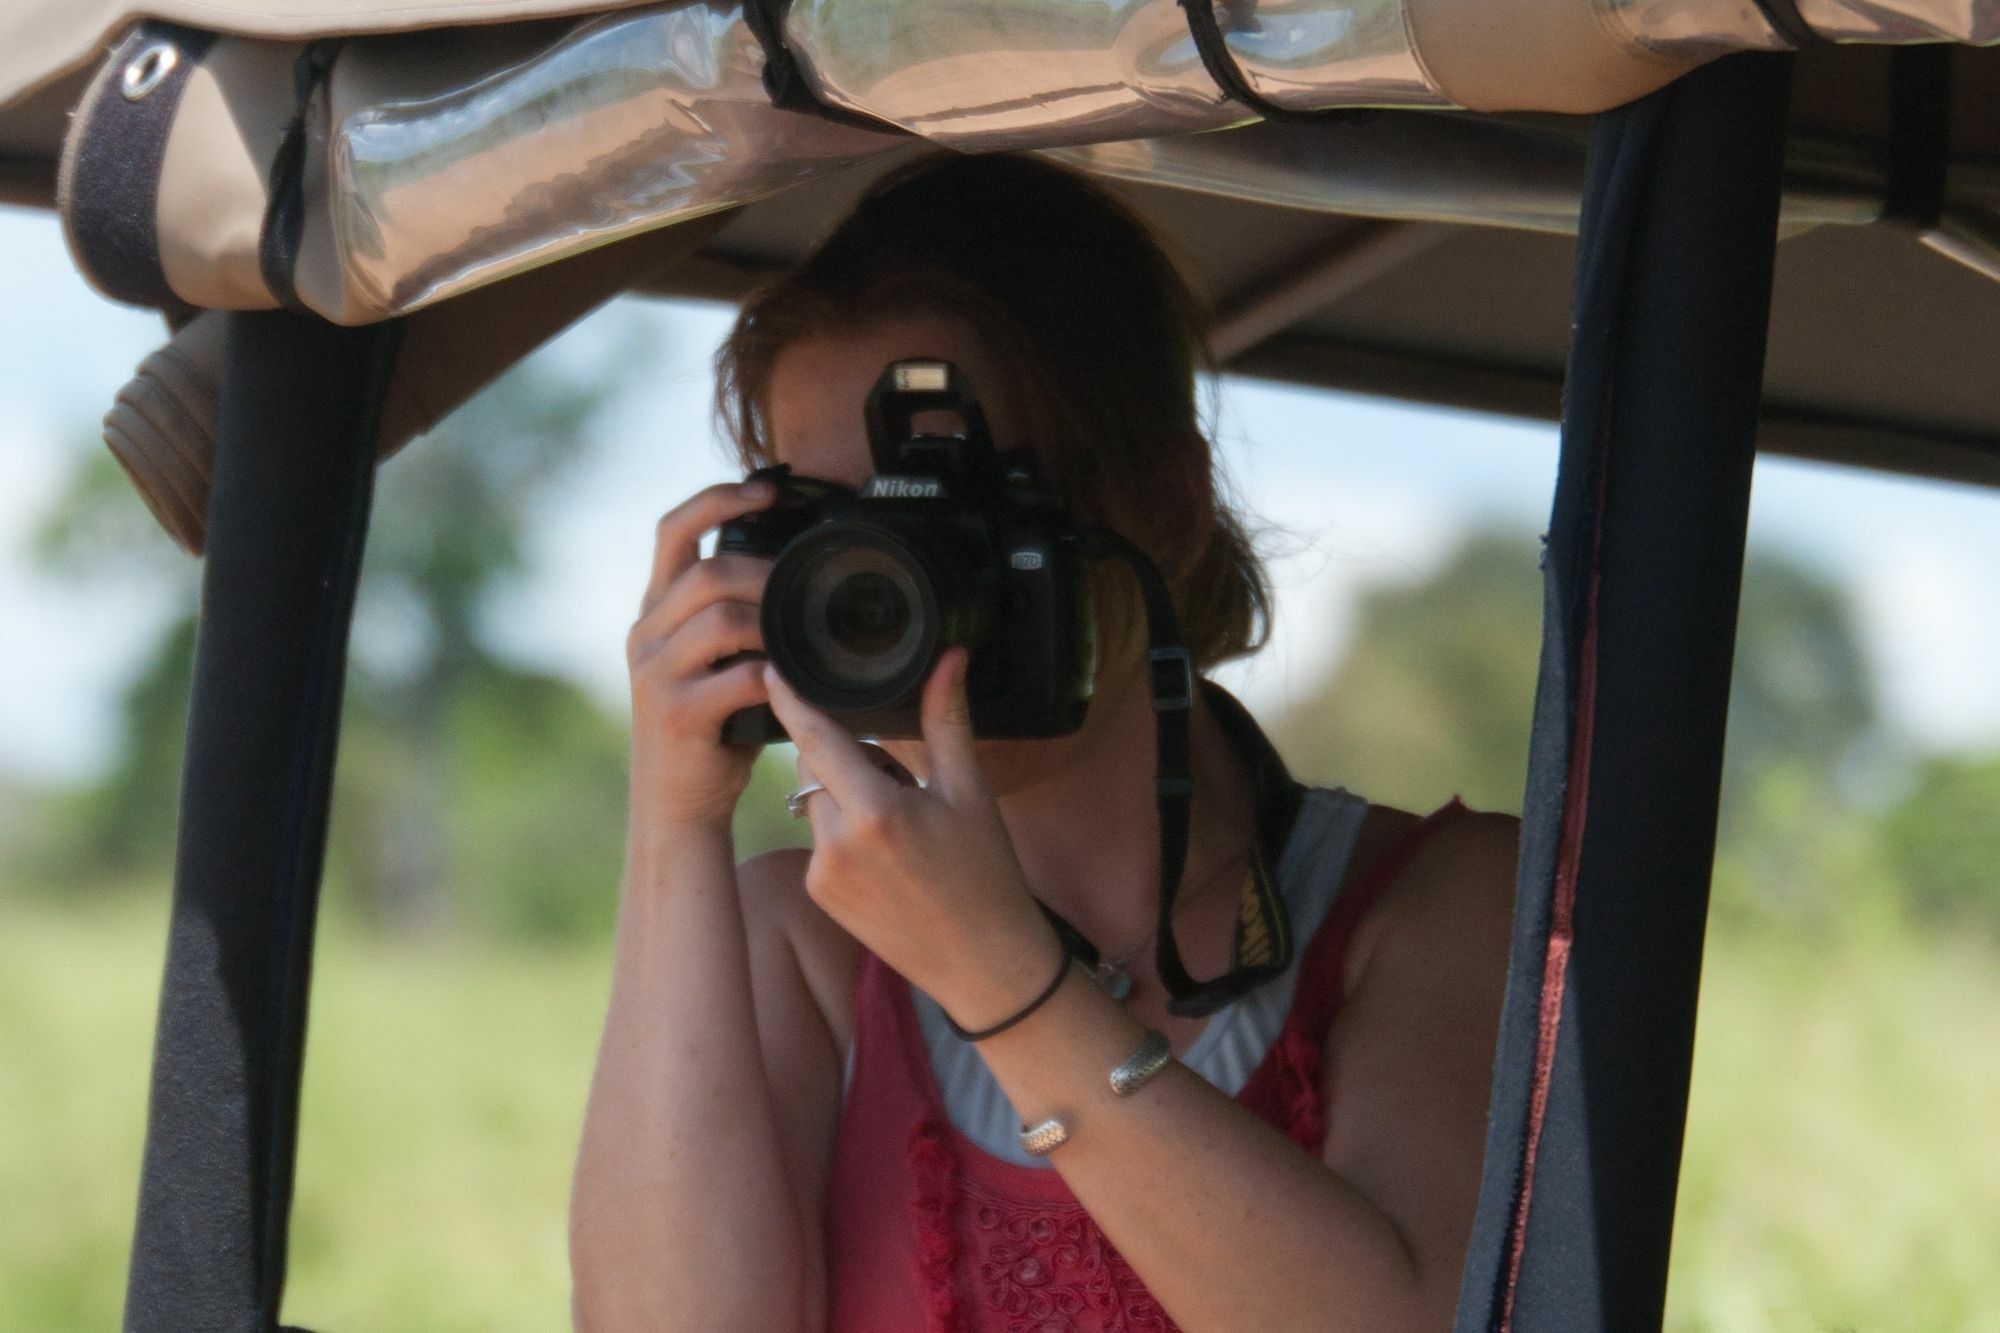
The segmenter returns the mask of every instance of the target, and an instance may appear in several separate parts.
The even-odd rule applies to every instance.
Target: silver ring
[[[822,783],[812,781],[789,794],[785,798],[786,809],[794,819],[809,818],[808,802],[811,795],[826,790]]]

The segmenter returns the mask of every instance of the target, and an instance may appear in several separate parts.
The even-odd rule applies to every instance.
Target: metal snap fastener
[[[121,79],[121,91],[126,99],[135,102],[143,99],[162,83],[177,66],[179,58],[178,48],[168,42],[159,42],[145,48],[124,67]]]

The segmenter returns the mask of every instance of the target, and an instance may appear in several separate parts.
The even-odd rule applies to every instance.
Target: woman
[[[1452,805],[1424,820],[1338,791],[1298,792],[1234,701],[1207,689],[1192,714],[1195,797],[1174,937],[1196,978],[1296,940],[1285,971],[1205,1018],[1176,1015],[1153,966],[1159,856],[1143,618],[1132,582],[1109,569],[1099,579],[1100,666],[1087,721],[1073,737],[1024,743],[975,740],[967,717],[962,650],[946,652],[923,692],[923,740],[886,746],[925,786],[910,785],[753,659],[766,561],[697,553],[704,532],[770,502],[766,484],[710,487],[662,518],[651,584],[628,643],[634,702],[631,823],[612,994],[575,1177],[571,1243],[577,1324],[589,1330],[1390,1330],[1448,1327],[1474,1204],[1511,909],[1515,822]],[[1078,521],[1109,525],[1146,550],[1168,576],[1198,668],[1250,651],[1260,637],[1266,590],[1241,529],[1219,500],[1195,399],[1201,322],[1172,268],[1135,222],[1087,182],[1036,161],[990,157],[922,163],[884,180],[799,270],[749,301],[720,357],[723,408],[745,460],[857,485],[871,473],[860,404],[887,362],[922,356],[955,362],[982,399],[998,444],[1027,450]],[[814,848],[734,864],[728,827],[752,758],[717,741],[730,712],[768,701],[796,741]],[[1110,987],[1070,960],[1038,899],[1094,944],[1123,977]],[[1258,917],[1259,888],[1283,899],[1286,921]],[[1182,1060],[1144,1060],[1152,1031]],[[1114,1068],[1141,1084],[1120,1096]]]

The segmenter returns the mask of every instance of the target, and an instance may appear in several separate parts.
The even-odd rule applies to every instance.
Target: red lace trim
[[[967,1181],[962,1188],[962,1204],[968,1219],[968,1258],[973,1285],[991,1316],[1006,1333],[1179,1333],[1176,1326],[1083,1209],[1075,1203],[1023,1201]]]
[[[1004,1329],[1006,1333],[1178,1333],[1178,1328],[1080,1205],[1073,1202],[1023,1200],[965,1177],[957,1156],[962,1151],[936,1113],[924,1116],[909,1143],[917,1190],[912,1202],[920,1270],[929,1298],[930,1333],[968,1333],[968,1329]],[[1319,1085],[1322,1052],[1309,1037],[1288,1023],[1271,1050],[1272,1062],[1243,1094],[1244,1104],[1306,1152],[1318,1154],[1325,1135],[1325,1108]],[[960,1300],[961,1280],[985,1317],[969,1321]]]
[[[1320,1085],[1323,1057],[1322,1047],[1289,1023],[1281,1032],[1276,1044],[1283,1075],[1277,1080],[1280,1103],[1270,1121],[1292,1142],[1309,1154],[1316,1156],[1322,1151],[1326,1135],[1326,1108]]]
[[[946,1128],[931,1114],[920,1119],[911,1137],[909,1150],[916,1183],[911,1209],[917,1249],[917,1264],[929,1294],[927,1315],[930,1333],[965,1333],[965,1322],[954,1278],[957,1249],[951,1209],[959,1187],[958,1161],[950,1145]]]

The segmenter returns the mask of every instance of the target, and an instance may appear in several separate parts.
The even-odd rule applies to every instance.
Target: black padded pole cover
[[[285,311],[229,316],[180,814],[173,901],[153,1064],[148,1128],[125,1315],[131,1333],[267,1333],[276,1327],[283,1286],[310,959],[352,605],[368,520],[381,390],[396,339],[394,326],[347,329]]]
[[[1737,55],[1702,68],[1646,99],[1597,118],[1589,150],[1557,485],[1545,557],[1544,637],[1526,796],[1513,954],[1497,1055],[1484,1179],[1461,1291],[1456,1333],[1579,1333],[1659,1328],[1685,1115],[1774,248],[1789,56]]]

